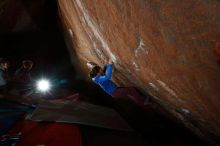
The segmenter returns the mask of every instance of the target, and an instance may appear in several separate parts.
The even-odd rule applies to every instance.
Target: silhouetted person
[[[22,65],[15,73],[15,77],[16,87],[19,91],[21,95],[26,94],[26,92],[29,92],[32,87],[32,85],[31,87],[33,81],[32,78],[31,74],[31,70],[33,66],[33,62],[30,60],[24,60],[23,62],[22,60]]]
[[[98,65],[94,65],[91,69],[89,75],[93,82],[94,82],[100,86],[103,90],[114,98],[128,97],[132,100],[138,105],[142,107],[143,107],[146,100],[147,102],[149,97],[147,97],[143,96],[136,88],[132,87],[117,87],[117,85],[111,81],[112,72],[113,66],[112,61],[109,61],[109,64],[105,65],[103,69],[99,66]],[[106,71],[102,71],[106,69]]]
[[[0,59],[0,93],[4,93],[2,94],[6,93],[7,85],[7,77],[8,79],[7,71],[9,66],[9,62],[5,59]]]
[[[31,70],[33,66],[33,62],[30,60],[24,60],[23,62],[22,60],[22,64],[21,68],[18,69],[15,73],[16,79],[20,81],[21,82],[26,83],[31,81],[32,79],[31,74]]]

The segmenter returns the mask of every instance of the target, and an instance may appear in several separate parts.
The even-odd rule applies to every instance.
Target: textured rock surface
[[[215,0],[188,0],[178,1],[170,0],[168,1],[156,0],[59,0],[59,1],[60,16],[63,22],[66,31],[66,35],[73,50],[72,56],[79,59],[79,64],[86,70],[85,65],[87,61],[92,61],[101,64],[111,58],[115,65],[113,80],[120,85],[133,85],[138,87],[144,91],[152,94],[156,101],[178,118],[183,123],[195,133],[212,141],[218,141],[220,137],[220,65],[219,61],[220,57],[220,2]]]

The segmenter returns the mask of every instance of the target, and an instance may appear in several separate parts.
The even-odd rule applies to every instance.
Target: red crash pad
[[[69,145],[78,146],[82,146],[82,138],[79,126],[72,124],[54,123],[42,122],[22,121],[16,124],[10,131],[15,132],[21,132],[21,138],[19,142],[18,142],[16,146],[71,146]]]

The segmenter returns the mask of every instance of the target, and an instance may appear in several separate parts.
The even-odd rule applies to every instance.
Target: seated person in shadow
[[[30,93],[30,92],[33,87],[31,86],[33,81],[31,74],[31,70],[33,66],[33,62],[30,60],[24,60],[22,61],[22,65],[17,71],[16,69],[15,76],[15,81],[16,87],[19,91],[20,95],[24,95],[25,94]]]
[[[135,87],[119,87],[114,83],[111,80],[113,65],[112,61],[110,59],[109,64],[106,64],[103,69],[99,66],[94,63],[93,67],[91,68],[87,65],[90,69],[89,76],[92,80],[92,81],[98,85],[108,94],[114,98],[118,98],[125,97],[125,96],[129,98],[137,104],[138,106],[143,107],[149,99],[149,97],[146,97],[141,94]]]
[[[8,75],[7,71],[9,66],[9,63],[6,59],[2,58],[0,60],[0,94],[5,94],[7,91],[7,85]]]

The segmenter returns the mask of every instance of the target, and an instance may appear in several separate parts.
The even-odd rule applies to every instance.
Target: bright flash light
[[[37,89],[42,92],[45,92],[50,90],[50,84],[48,80],[42,79],[43,80],[39,80],[37,83]]]

